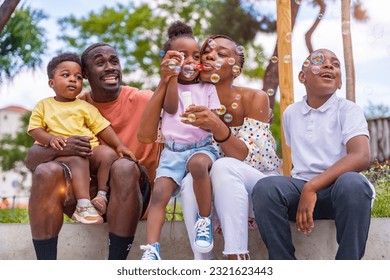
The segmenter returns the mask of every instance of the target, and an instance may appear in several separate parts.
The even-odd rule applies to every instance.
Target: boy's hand
[[[307,234],[311,233],[311,232],[314,227],[313,213],[317,198],[316,192],[310,188],[307,182],[302,190],[301,196],[299,202],[296,217],[296,222],[297,230],[303,232],[301,233]]]
[[[54,136],[50,139],[49,143],[50,147],[51,147],[56,150],[63,150],[63,146],[64,148],[66,145],[67,140],[66,137],[60,136]]]
[[[123,157],[125,155],[129,156],[133,161],[138,162],[133,152],[128,148],[125,145],[121,144],[123,145],[119,145],[116,149],[117,153],[120,157]]]

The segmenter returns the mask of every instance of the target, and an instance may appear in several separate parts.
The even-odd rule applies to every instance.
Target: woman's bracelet
[[[214,137],[214,139],[217,143],[221,143],[225,142],[230,138],[231,134],[231,130],[228,126],[229,133],[228,131],[228,135],[224,138],[225,139],[219,140]]]

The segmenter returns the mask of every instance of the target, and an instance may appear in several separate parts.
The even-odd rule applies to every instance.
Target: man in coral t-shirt
[[[159,144],[155,143],[145,145],[138,142],[137,133],[140,118],[143,111],[152,94],[152,91],[145,91],[121,85],[122,77],[120,61],[116,50],[110,45],[103,43],[97,43],[87,48],[81,56],[84,78],[88,79],[91,88],[90,92],[84,94],[79,97],[96,106],[103,116],[107,118],[123,143],[129,147],[137,158],[137,163],[128,158],[121,158],[113,163],[110,171],[108,204],[106,218],[108,223],[109,239],[109,252],[108,259],[126,259],[132,244],[138,222],[146,210],[149,200],[151,182],[153,182],[159,154]],[[56,259],[58,238],[63,222],[63,213],[68,215],[73,213],[75,206],[71,185],[71,175],[67,166],[56,159],[62,156],[74,156],[87,157],[91,155],[91,149],[88,137],[72,136],[67,139],[67,143],[62,151],[56,151],[50,147],[43,147],[35,145],[30,149],[25,162],[27,167],[33,171],[33,178],[29,206],[29,216],[33,242],[37,259]],[[97,166],[90,166],[91,172],[91,199],[96,195],[94,187],[94,173]]]

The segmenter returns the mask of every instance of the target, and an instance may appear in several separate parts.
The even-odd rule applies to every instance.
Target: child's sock
[[[109,232],[109,253],[108,260],[126,260],[129,252],[131,248],[133,240],[134,240],[134,236],[126,237],[121,237]]]
[[[57,250],[58,236],[50,239],[42,240],[32,240],[35,249],[37,260],[56,260],[57,258]]]
[[[77,199],[77,206],[80,207],[86,207],[91,205],[91,203],[89,199]]]
[[[105,196],[107,196],[107,192],[105,191],[103,191],[99,190],[97,194],[99,196],[107,197]]]

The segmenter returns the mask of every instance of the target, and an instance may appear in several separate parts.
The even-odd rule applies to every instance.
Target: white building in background
[[[0,166],[0,207],[2,208],[15,206],[15,207],[28,205],[27,204],[29,194],[29,190],[31,186],[31,174],[28,169],[24,167],[27,174],[27,178],[23,184],[23,189],[21,185],[22,177],[19,173],[12,171],[2,171]],[[7,106],[9,107],[0,108],[0,139],[4,137],[6,134],[10,134],[14,136],[21,128],[22,124],[21,117],[30,110],[17,106]]]

